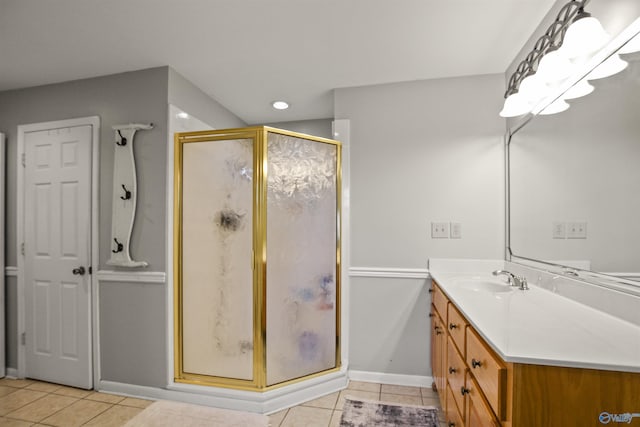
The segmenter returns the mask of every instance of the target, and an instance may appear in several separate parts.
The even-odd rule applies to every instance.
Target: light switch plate
[[[449,238],[449,223],[447,222],[431,222],[431,237],[434,238]]]
[[[460,239],[462,238],[461,231],[461,223],[459,222],[451,222],[450,225],[450,238],[453,239]]]
[[[552,235],[553,239],[565,239],[566,237],[566,223],[564,222],[558,221],[554,221],[552,224]]]

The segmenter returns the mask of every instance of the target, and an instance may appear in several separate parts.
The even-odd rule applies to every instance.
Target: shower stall
[[[338,141],[267,127],[180,133],[175,134],[174,234],[174,314],[175,382],[260,391],[340,370],[340,265],[341,145]]]

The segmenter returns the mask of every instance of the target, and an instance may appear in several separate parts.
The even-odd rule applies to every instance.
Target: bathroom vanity
[[[438,391],[448,426],[493,426],[536,427],[543,426],[595,426],[622,422],[640,426],[640,327],[534,284],[527,290],[520,290],[491,275],[491,269],[519,269],[518,275],[542,274],[508,262],[474,268],[467,267],[444,272],[430,267],[432,279],[431,292],[431,345],[434,386]]]

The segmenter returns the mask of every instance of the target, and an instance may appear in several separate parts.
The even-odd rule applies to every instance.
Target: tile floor
[[[85,426],[102,427],[120,427],[152,403],[152,401],[132,398],[74,388],[39,381],[2,378],[0,382],[0,426],[10,427],[44,426],[67,427]]]
[[[276,413],[269,416],[271,427],[330,427],[339,426],[345,397],[350,396],[357,398],[395,403],[430,406],[438,407],[440,418],[440,427],[446,427],[437,394],[428,388],[387,385],[383,384],[350,381],[348,388]]]
[[[120,427],[153,402],[151,401],[80,389],[31,380],[20,380],[5,378],[0,380],[0,426],[9,427],[43,426],[66,427],[88,426],[97,427]],[[326,427],[339,426],[345,396],[396,403],[433,406],[440,410],[437,394],[430,389],[425,388],[398,386],[351,381],[347,389],[324,396],[276,413],[269,416],[270,427]],[[446,426],[441,415],[441,427]]]

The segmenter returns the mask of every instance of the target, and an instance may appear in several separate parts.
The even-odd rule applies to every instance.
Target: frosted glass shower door
[[[337,219],[337,169],[338,149],[336,145],[269,132],[267,140],[267,208],[266,343],[267,386],[336,367],[336,315],[337,305],[336,290],[338,226]]]
[[[182,247],[181,268],[182,277],[181,302],[182,361],[184,373],[247,380],[253,380],[254,313],[253,268],[253,139],[237,139],[232,140],[218,140],[183,144],[181,184],[182,191],[181,224]]]

